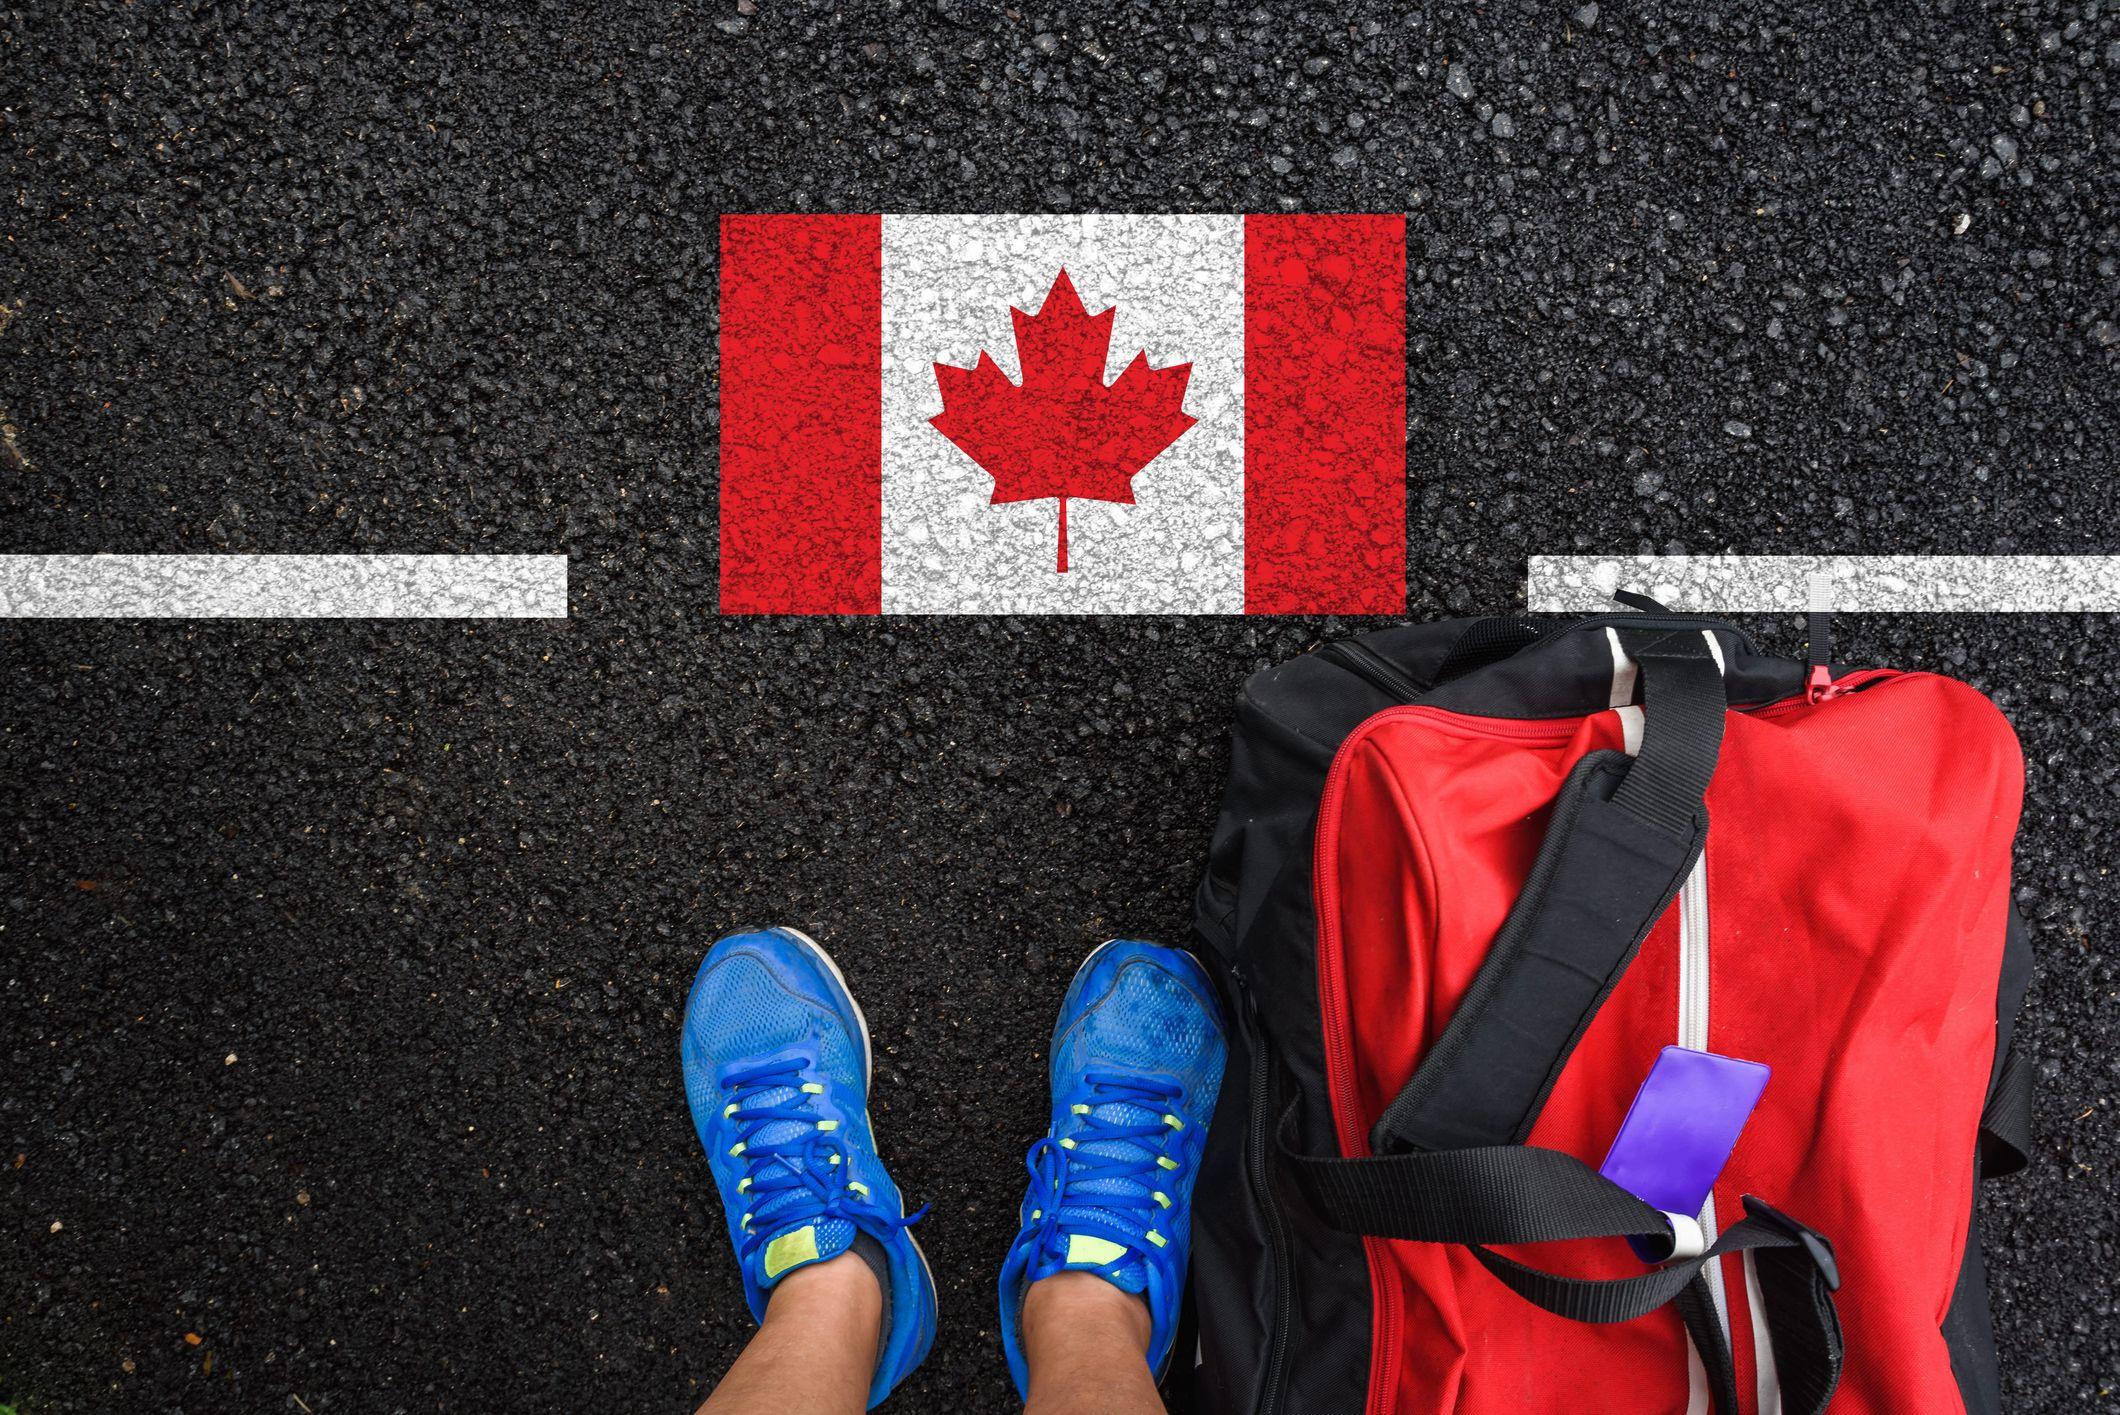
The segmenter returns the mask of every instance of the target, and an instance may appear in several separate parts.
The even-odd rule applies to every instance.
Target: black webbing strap
[[[1840,1280],[1830,1245],[1811,1229],[1746,1196],[1746,1218],[1723,1232],[1706,1252],[1621,1279],[1584,1279],[1545,1272],[1494,1252],[1491,1246],[1627,1236],[1667,1239],[1671,1227],[1663,1214],[1566,1153],[1518,1144],[1347,1159],[1306,1155],[1294,1148],[1295,1114],[1291,1107],[1280,1127],[1280,1157],[1313,1211],[1327,1224],[1343,1231],[1404,1240],[1466,1244],[1492,1275],[1537,1307],[1574,1320],[1598,1323],[1634,1320],[1676,1302],[1701,1348],[1723,1412],[1736,1411],[1730,1358],[1711,1304],[1704,1309],[1705,1291],[1692,1291],[1711,1262],[1732,1253],[1753,1251],[1788,1415],[1816,1415],[1831,1397],[1844,1356],[1841,1334],[1831,1295]]]
[[[1831,1401],[1845,1361],[1844,1340],[1832,1296],[1840,1280],[1830,1246],[1820,1235],[1746,1195],[1746,1218],[1724,1231],[1702,1255],[1669,1263],[1639,1277],[1603,1280],[1564,1277],[1528,1267],[1475,1245],[1473,1251],[1487,1269],[1524,1298],[1555,1314],[1587,1322],[1626,1321],[1677,1302],[1708,1373],[1716,1411],[1737,1415],[1734,1368],[1720,1322],[1705,1291],[1704,1275],[1710,1265],[1732,1253],[1752,1253],[1785,1415],[1822,1415]]]
[[[1644,735],[1640,751],[1612,800],[1616,806],[1679,837],[1691,837],[1704,822],[1703,798],[1719,757],[1727,701],[1721,671],[1702,632],[1673,633],[1635,652],[1643,688]]]
[[[1706,1270],[1693,1278],[1674,1301],[1701,1362],[1712,1401],[1711,1409],[1718,1411],[1736,1411],[1740,1408],[1737,1400],[1735,1362],[1721,1312],[1716,1306]]]
[[[1719,751],[1725,706],[1721,674],[1701,633],[1688,631],[1659,638],[1636,653],[1644,686],[1644,732],[1638,756],[1596,752],[1580,761],[1562,788],[1529,878],[1450,1023],[1376,1124],[1371,1147],[1380,1153],[1406,1149],[1446,1150],[1522,1141],[1573,1049],[1693,866],[1707,833],[1703,797]]]
[[[1667,1239],[1671,1228],[1663,1214],[1573,1156],[1557,1150],[1510,1144],[1351,1158],[1305,1154],[1296,1147],[1292,1106],[1281,1124],[1281,1160],[1312,1209],[1329,1225],[1349,1232],[1430,1242],[1535,1243],[1618,1236]]]
[[[2033,1105],[2033,1068],[2013,1042],[2006,1052],[1989,1092],[1980,1121],[1979,1142],[1979,1172],[1982,1178],[1996,1178],[2020,1172],[2029,1162]]]
[[[1469,1245],[1487,1268],[1520,1295],[1551,1313],[1591,1324],[1636,1320],[1675,1302],[1716,1258],[1753,1250],[1765,1290],[1765,1270],[1782,1258],[1809,1272],[1802,1301],[1789,1316],[1795,1323],[1816,1325],[1808,1288],[1814,1284],[1823,1295],[1823,1313],[1832,1317],[1831,1291],[1838,1285],[1837,1269],[1824,1239],[1747,1196],[1747,1217],[1722,1232],[1712,1246],[1692,1257],[1673,1260],[1638,1276],[1613,1279],[1576,1278],[1545,1272],[1488,1250],[1483,1244]],[[1839,1336],[1836,1317],[1830,1333],[1813,1332],[1808,1343],[1816,1349],[1829,1344],[1837,1356]],[[1785,1352],[1777,1339],[1775,1353],[1778,1369]],[[1773,1299],[1769,1299],[1769,1330],[1773,1333]]]
[[[1807,663],[1810,670],[1830,669],[1832,657],[1833,577],[1829,574],[1813,573],[1807,581]]]

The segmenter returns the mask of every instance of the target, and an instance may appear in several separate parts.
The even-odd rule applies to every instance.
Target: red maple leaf
[[[934,367],[944,411],[929,421],[995,479],[991,504],[1055,497],[1059,499],[1058,571],[1068,571],[1067,504],[1069,497],[1134,504],[1131,479],[1197,421],[1182,409],[1191,364],[1151,369],[1142,350],[1111,385],[1103,382],[1116,306],[1090,316],[1062,267],[1037,313],[1010,308],[1023,383],[1014,385],[984,349],[971,370],[937,362]]]

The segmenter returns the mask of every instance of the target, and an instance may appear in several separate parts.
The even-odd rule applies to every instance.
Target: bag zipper
[[[1424,685],[1383,655],[1355,638],[1331,642],[1318,651],[1320,655],[1389,695],[1409,704],[1425,696],[1435,685]],[[1758,648],[1744,631],[1719,619],[1637,613],[1621,613],[1590,616],[1560,625],[1543,642],[1548,642],[1564,634],[1601,629],[1610,626],[1649,630],[1699,628],[1705,632],[1724,631],[1733,635],[1748,653],[1757,654]]]
[[[1313,862],[1314,904],[1318,936],[1339,935],[1337,882],[1326,869],[1328,829],[1332,846],[1337,847],[1339,801],[1345,790],[1346,765],[1352,748],[1381,723],[1409,718],[1448,723],[1456,716],[1431,707],[1401,706],[1384,709],[1357,727],[1342,743],[1332,761],[1320,799]],[[1383,1268],[1382,1240],[1364,1237],[1363,1246],[1372,1297],[1377,1309],[1372,1320],[1372,1350],[1365,1397],[1365,1415],[1389,1415],[1396,1395],[1399,1348],[1395,1335],[1400,1325],[1400,1296],[1396,1280],[1388,1280]],[[1342,973],[1336,968],[1329,977],[1321,973],[1319,988],[1329,1096],[1353,1076]],[[1362,1153],[1349,1143],[1335,1103],[1334,1122],[1343,1155]],[[1516,728],[1531,725],[1496,718],[1481,723]],[[1387,1334],[1379,1347],[1376,1334]]]
[[[1705,848],[1681,887],[1681,928],[1679,1046],[1706,1051],[1710,1000],[1709,987],[1709,944],[1705,880],[1706,854]]]
[[[1273,1113],[1270,1062],[1261,1045],[1261,1031],[1248,984],[1238,981],[1243,1006],[1239,1014],[1251,1063],[1250,1088],[1250,1123],[1245,1154],[1248,1173],[1268,1236],[1272,1262],[1272,1309],[1268,1334],[1268,1356],[1255,1415],[1278,1415],[1282,1404],[1287,1347],[1290,1339],[1292,1301],[1289,1242],[1284,1220],[1272,1190],[1267,1153],[1278,1119]]]
[[[1708,1051],[1711,952],[1706,884],[1707,852],[1705,845],[1682,885],[1679,897],[1679,1009],[1677,1039],[1680,1046],[1699,1051]],[[1730,1341],[1728,1304],[1721,1259],[1703,1269],[1725,1345]],[[1719,1236],[1712,1187],[1697,1217],[1704,1240],[1711,1245]],[[1692,1397],[1706,1390],[1692,1387],[1691,1368],[1694,1356],[1688,1355],[1689,1410],[1713,1407],[1695,1407]]]
[[[1611,627],[1655,630],[1721,632],[1729,633],[1749,655],[1758,656],[1760,651],[1757,644],[1748,633],[1736,625],[1715,617],[1677,613],[1663,615],[1623,612],[1594,615],[1569,622],[1561,627],[1570,633]]]
[[[1323,656],[1368,682],[1388,696],[1410,701],[1423,695],[1428,690],[1384,656],[1356,640],[1341,640],[1327,645],[1322,651]]]

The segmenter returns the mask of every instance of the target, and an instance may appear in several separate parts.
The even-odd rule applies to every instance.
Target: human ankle
[[[1036,1347],[1048,1334],[1078,1334],[1092,1328],[1111,1341],[1123,1338],[1131,1349],[1145,1356],[1153,1334],[1153,1317],[1144,1296],[1127,1292],[1092,1271],[1066,1271],[1032,1282],[1026,1290],[1022,1308],[1022,1323],[1026,1345]]]
[[[884,1302],[883,1285],[863,1258],[850,1249],[828,1260],[811,1263],[786,1274],[769,1292],[766,1313],[768,1321],[778,1316],[814,1321],[829,1317],[856,1327],[873,1327],[880,1332]]]

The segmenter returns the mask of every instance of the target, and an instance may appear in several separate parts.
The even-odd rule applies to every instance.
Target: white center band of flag
[[[1635,590],[1678,610],[1735,613],[1803,612],[1809,607],[1811,576],[1830,576],[1832,608],[1850,612],[2120,612],[2120,555],[1845,555],[1561,556],[1533,555],[1530,560],[1526,591],[1527,608],[1535,613],[1609,610],[1614,589]]]
[[[568,557],[563,554],[497,555],[409,554],[53,554],[0,554],[0,618],[566,618],[568,613]]]

